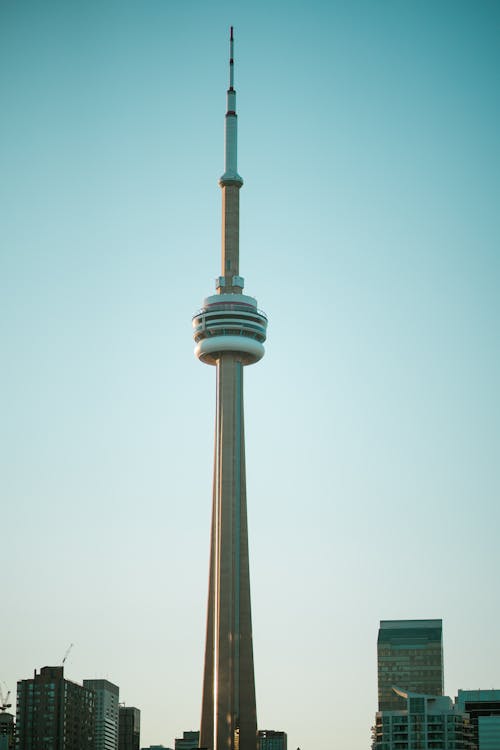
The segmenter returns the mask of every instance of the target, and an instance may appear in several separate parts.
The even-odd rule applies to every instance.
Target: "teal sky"
[[[287,731],[290,749],[366,749],[376,706],[376,638],[379,619],[444,618],[445,690],[500,687],[498,635],[500,383],[500,4],[486,1],[400,0],[210,2],[162,0],[0,0],[0,284],[2,369],[0,447],[2,601],[0,679],[10,687],[46,664],[58,664],[73,641],[65,672],[73,681],[104,676],[120,686],[120,699],[142,711],[141,744],[173,745],[174,737],[199,726],[208,567],[216,371],[194,359],[190,317],[213,290],[220,259],[220,199],[229,25],[235,25],[241,192],[241,271],[270,321],[266,358],[246,373],[247,468],[258,727]]]

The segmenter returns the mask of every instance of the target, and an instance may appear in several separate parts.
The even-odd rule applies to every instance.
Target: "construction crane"
[[[66,660],[71,650],[74,645],[72,642],[69,646],[65,653],[64,657],[63,657],[61,665],[64,666]]]
[[[4,697],[1,687],[0,688],[0,712],[4,712],[9,708],[10,708],[12,704],[8,702],[11,692],[9,689]],[[4,681],[4,683],[3,683],[7,689],[7,686]]]

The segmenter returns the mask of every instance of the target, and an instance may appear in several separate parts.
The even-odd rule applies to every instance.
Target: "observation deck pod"
[[[203,308],[193,316],[193,334],[196,345],[195,354],[200,360],[208,364],[216,365],[222,353],[229,352],[240,355],[243,365],[253,364],[263,357],[265,350],[263,344],[266,339],[267,317],[263,312],[257,309],[257,301],[252,297],[240,294],[219,294],[205,298]]]

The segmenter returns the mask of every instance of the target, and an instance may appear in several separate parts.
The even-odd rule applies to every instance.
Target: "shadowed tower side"
[[[268,318],[257,308],[256,299],[243,294],[243,280],[239,274],[239,192],[243,182],[237,171],[237,132],[236,93],[234,88],[233,31],[231,26],[230,45],[230,72],[225,125],[225,171],[219,181],[222,191],[222,258],[221,273],[216,282],[217,293],[205,299],[202,309],[193,317],[195,352],[201,361],[216,366],[217,382],[213,493],[209,584],[200,745],[211,750],[257,750],[257,728],[252,635],[247,518],[243,400],[243,367],[256,362],[263,357]]]

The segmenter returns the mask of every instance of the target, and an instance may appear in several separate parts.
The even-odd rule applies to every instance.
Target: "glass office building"
[[[377,645],[378,681],[378,711],[405,709],[405,701],[391,688],[396,687],[405,691],[436,696],[444,695],[443,665],[442,619],[430,620],[389,620],[380,622]]]
[[[83,686],[94,691],[95,695],[95,750],[118,750],[118,719],[119,697],[119,687],[105,679],[87,679],[83,681]]]
[[[258,730],[258,750],[287,750],[287,735],[284,731],[268,730]]]

